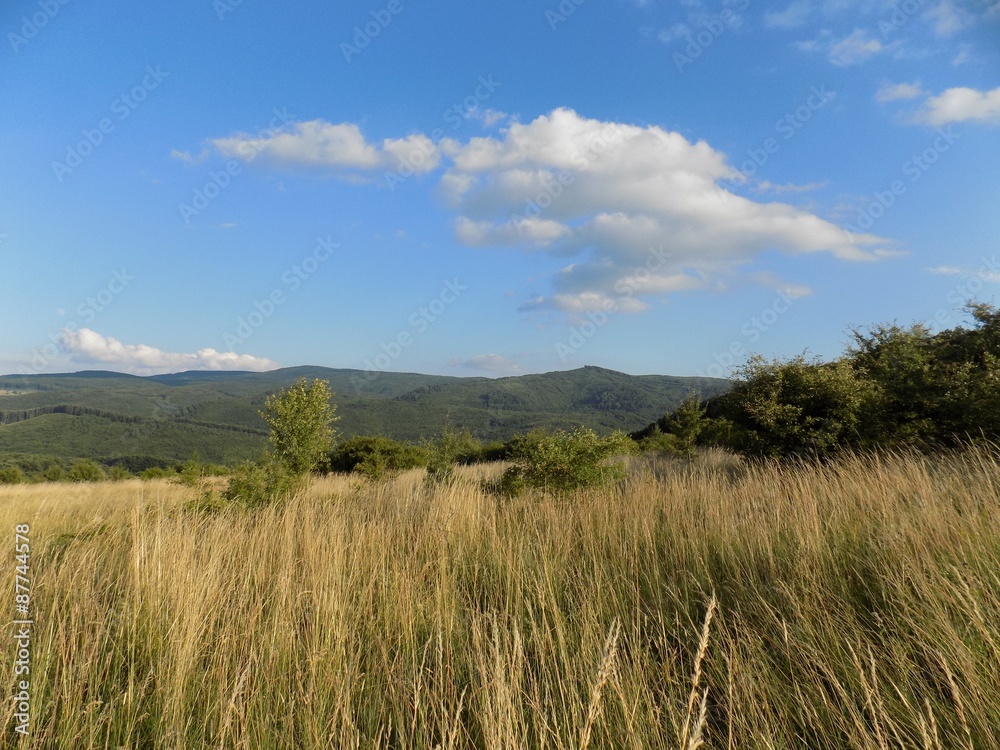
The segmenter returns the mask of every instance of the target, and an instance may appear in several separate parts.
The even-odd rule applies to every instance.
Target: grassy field
[[[8,611],[14,613],[14,526],[30,523],[33,614],[30,747],[44,748],[678,748],[1000,748],[1000,459],[985,450],[947,458],[846,459],[822,466],[749,466],[725,454],[704,454],[695,463],[633,460],[625,485],[559,499],[534,495],[500,502],[480,490],[478,481],[499,467],[465,468],[455,485],[426,490],[418,471],[378,485],[338,476],[317,480],[303,497],[264,512],[194,515],[182,509],[195,490],[165,483],[0,486],[0,527],[8,537]],[[12,701],[5,702],[5,743],[17,747]],[[0,676],[14,695],[12,640]]]

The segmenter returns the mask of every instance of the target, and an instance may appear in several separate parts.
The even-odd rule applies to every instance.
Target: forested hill
[[[18,453],[69,458],[107,459],[125,456],[141,456],[180,461],[196,453],[204,461],[228,463],[256,456],[266,443],[266,426],[258,414],[267,395],[303,377],[327,379],[335,392],[341,435],[382,435],[408,441],[438,436],[446,427],[469,430],[480,439],[505,439],[535,427],[562,428],[584,425],[605,433],[613,429],[634,430],[663,415],[694,390],[707,397],[728,389],[728,380],[651,375],[637,376],[591,366],[573,370],[494,379],[304,367],[289,368],[263,373],[231,372],[192,372],[146,377],[99,371],[52,375],[0,376],[0,454]]]

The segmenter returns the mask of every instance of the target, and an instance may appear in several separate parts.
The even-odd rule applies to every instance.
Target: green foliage
[[[378,480],[390,474],[426,465],[428,458],[427,453],[424,449],[384,437],[355,436],[340,444],[330,453],[329,463],[332,470],[340,472],[357,472],[368,478]]]
[[[561,431],[551,434],[536,431],[514,439],[509,445],[510,458],[514,465],[508,468],[501,478],[497,489],[509,495],[523,487],[538,488],[555,491],[569,491],[581,488],[599,486],[624,477],[624,466],[620,463],[607,464],[606,458],[634,452],[634,444],[623,433],[617,432],[604,439],[588,428],[581,427],[572,432]]]
[[[854,342],[843,358],[825,364],[800,357],[769,362],[755,356],[739,373],[732,391],[708,402],[708,416],[697,439],[760,457],[814,456],[825,457],[847,449],[916,447],[925,449],[952,446],[971,440],[1000,440],[1000,311],[990,305],[972,304],[967,307],[974,324],[933,334],[926,326],[879,325],[865,331],[853,330]],[[649,427],[634,436],[643,439],[653,435]]]
[[[132,473],[127,470],[124,466],[118,465],[113,465],[108,471],[107,478],[112,481],[122,481],[133,477]]]
[[[257,508],[273,502],[281,502],[289,497],[302,487],[305,481],[304,475],[295,475],[289,472],[285,464],[268,456],[261,460],[254,462],[246,462],[234,470],[222,495],[223,499],[230,504],[235,504],[248,508]]]
[[[457,431],[447,426],[441,437],[428,445],[427,481],[432,484],[440,484],[452,481],[454,474],[454,467],[456,463],[468,464],[480,461],[483,455],[484,447],[480,441],[473,437],[469,430]]]
[[[20,467],[14,466],[0,468],[0,484],[19,484],[27,481],[27,477]]]
[[[737,383],[725,401],[738,412],[741,429],[736,436],[737,445],[746,454],[763,457],[800,456],[826,456],[846,447],[859,446],[861,441],[860,421],[865,410],[870,407],[874,395],[871,384],[858,377],[848,362],[841,360],[826,364],[809,362],[800,356],[787,361],[767,361],[755,356],[741,369]]]
[[[60,465],[56,464],[52,464],[42,472],[42,476],[45,481],[55,482],[64,481],[67,479],[67,471]]]
[[[177,472],[172,470],[160,467],[151,467],[141,471],[138,475],[140,479],[147,480],[154,479],[171,478],[176,476]]]
[[[101,481],[106,477],[103,469],[97,462],[87,459],[83,459],[74,463],[68,474],[68,479],[75,482],[86,482]]]
[[[335,434],[332,424],[337,420],[328,381],[318,379],[308,382],[304,377],[288,388],[271,396],[265,401],[265,411],[261,412],[270,429],[269,439],[274,455],[285,471],[294,476],[302,476],[321,466],[330,451]]]

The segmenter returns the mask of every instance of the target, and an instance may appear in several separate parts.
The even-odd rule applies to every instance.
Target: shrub
[[[112,481],[122,481],[133,477],[132,473],[127,470],[124,466],[118,465],[113,465],[108,472],[108,479]]]
[[[454,477],[454,465],[458,463],[469,464],[480,460],[483,452],[483,446],[467,429],[463,431],[456,431],[448,427],[440,438],[428,445],[427,450],[429,456],[426,479],[431,484],[449,483]]]
[[[288,498],[304,484],[304,477],[291,474],[284,465],[271,457],[266,457],[260,461],[246,462],[235,469],[222,496],[225,501],[249,508],[256,508],[272,502],[280,502]]]
[[[18,466],[8,467],[0,468],[0,484],[18,484],[26,482],[27,478],[23,471]]]
[[[150,467],[140,472],[138,476],[144,480],[167,478],[176,476],[176,472],[171,470],[160,467]]]
[[[75,482],[90,482],[101,481],[106,477],[103,468],[93,460],[83,459],[74,463],[70,469],[68,475],[68,479]]]
[[[44,481],[57,482],[67,480],[67,471],[60,465],[56,464],[52,464],[42,472],[42,477]]]
[[[428,455],[425,449],[385,437],[355,436],[342,443],[330,453],[329,463],[332,470],[340,472],[350,472],[355,471],[371,479],[380,479],[386,475],[427,465]]]
[[[556,491],[570,491],[580,488],[598,486],[624,477],[624,466],[620,463],[607,464],[608,457],[634,452],[634,443],[619,431],[603,439],[592,430],[581,427],[572,432],[560,431],[551,435],[536,431],[514,439],[509,445],[510,457],[514,464],[505,471],[495,488],[506,494],[513,494],[525,487]]]

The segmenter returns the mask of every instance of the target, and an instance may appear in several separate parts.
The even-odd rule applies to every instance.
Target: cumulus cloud
[[[435,170],[440,162],[440,152],[432,140],[425,135],[418,134],[396,139],[385,139],[378,144],[369,142],[355,123],[334,124],[321,120],[294,123],[284,129],[255,136],[244,133],[211,140],[211,144],[220,155],[249,162],[265,160],[280,164],[360,171],[395,168],[404,163],[410,164],[416,173]]]
[[[968,121],[990,124],[1000,124],[1000,86],[987,92],[965,87],[957,87],[946,90],[941,94],[927,99],[922,110],[917,119],[933,126],[937,126]]]
[[[726,186],[742,179],[725,154],[706,143],[654,126],[640,126],[589,119],[562,107],[527,123],[513,121],[497,132],[462,142],[446,138],[435,144],[422,135],[370,144],[354,124],[333,125],[321,121],[293,124],[283,132],[262,137],[218,139],[212,143],[222,154],[326,167],[338,175],[342,169],[371,170],[404,156],[408,147],[433,150],[434,158],[423,162],[425,172],[440,165],[440,193],[454,213],[454,235],[464,246],[518,248],[565,259],[565,265],[548,279],[551,288],[521,306],[522,310],[549,308],[576,314],[612,307],[626,312],[641,312],[653,299],[684,291],[725,287],[762,253],[773,251],[795,254],[827,253],[847,262],[886,257],[885,240],[872,234],[852,233],[801,208],[775,200],[756,200],[730,192]],[[796,186],[763,182],[760,187],[775,196],[817,189],[824,183]]]
[[[63,329],[61,342],[73,360],[79,362],[112,366],[117,370],[139,375],[148,375],[191,370],[205,370],[264,371],[276,369],[280,365],[268,359],[236,354],[232,352],[219,352],[210,348],[202,349],[194,353],[180,353],[168,352],[143,344],[125,344],[112,337],[106,337],[90,329],[84,328],[77,331]]]
[[[448,150],[452,164],[442,178],[443,192],[458,216],[455,226],[458,239],[468,245],[521,247],[575,260],[552,277],[552,295],[534,298],[520,309],[554,308],[575,314],[615,305],[626,312],[644,310],[646,298],[717,285],[736,275],[740,268],[768,249],[800,254],[827,252],[843,260],[870,260],[884,255],[881,238],[868,234],[852,234],[812,214],[781,202],[756,202],[723,189],[718,182],[738,177],[724,155],[703,141],[689,142],[684,136],[655,126],[643,127],[586,119],[569,109],[558,109],[527,124],[514,123],[500,137],[476,138]]]
[[[878,89],[875,95],[875,99],[880,103],[885,103],[893,101],[912,99],[927,95],[928,92],[921,87],[919,81],[911,83],[903,83],[895,84],[885,83]]]

